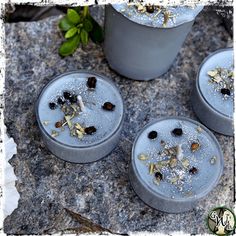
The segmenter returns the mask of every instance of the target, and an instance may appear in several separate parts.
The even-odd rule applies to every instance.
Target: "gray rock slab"
[[[5,121],[9,133],[14,139],[17,144],[17,154],[10,161],[18,179],[16,186],[20,194],[19,207],[9,216],[4,220],[4,231],[9,234],[33,234],[54,233],[61,230],[72,229],[84,231],[109,230],[116,233],[123,233],[139,231],[167,232],[176,231],[182,231],[194,234],[208,232],[205,220],[210,208],[221,205],[233,207],[233,185],[234,151],[233,138],[215,134],[222,147],[225,159],[224,173],[217,187],[193,211],[182,214],[169,214],[160,212],[149,207],[142,202],[131,188],[128,177],[128,163],[131,153],[132,142],[140,129],[150,121],[161,116],[170,115],[180,115],[196,119],[190,103],[190,96],[198,68],[203,59],[210,53],[220,48],[232,45],[232,40],[222,25],[220,19],[214,15],[204,11],[199,15],[178,56],[168,73],[155,80],[147,82],[132,81],[120,76],[109,69],[101,47],[90,42],[86,47],[80,48],[71,57],[61,58],[58,54],[58,47],[64,39],[57,26],[60,17],[54,17],[35,22],[6,24],[6,64]],[[116,149],[104,159],[95,163],[82,165],[67,163],[58,159],[49,152],[42,141],[35,119],[34,104],[39,93],[45,84],[58,74],[76,69],[84,69],[93,70],[112,78],[118,86],[124,99],[126,110],[125,122],[120,142]],[[69,214],[67,209],[71,210],[73,214]],[[74,213],[78,213],[77,217],[73,217]]]

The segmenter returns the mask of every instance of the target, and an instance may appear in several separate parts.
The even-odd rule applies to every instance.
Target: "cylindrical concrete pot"
[[[113,81],[106,77],[97,73],[90,71],[79,70],[61,74],[49,82],[43,89],[38,98],[36,105],[36,117],[43,140],[48,149],[59,158],[69,162],[78,163],[87,163],[96,161],[108,155],[118,144],[122,127],[124,116],[124,107],[122,98],[118,90]],[[63,115],[59,104],[56,109],[50,110],[48,106],[49,102],[56,101],[63,96],[63,91],[73,91],[74,94],[82,97],[84,101],[84,110],[80,111],[78,116],[75,117],[73,123],[77,122],[88,126],[95,126],[96,130],[94,134],[88,135],[80,139],[70,135],[70,129],[66,126],[63,131],[53,125],[59,120],[63,120]],[[86,84],[89,78],[96,78],[96,87],[92,89],[88,88]],[[104,109],[103,107],[106,102],[111,102],[116,107],[111,110]],[[51,131],[53,130],[58,131],[59,135],[56,137],[52,136]],[[46,120],[48,124],[44,124]]]
[[[133,145],[129,171],[129,175],[132,187],[139,197],[148,205],[160,211],[171,213],[179,213],[189,211],[196,207],[199,201],[207,195],[217,184],[223,172],[224,160],[221,148],[217,140],[209,130],[198,122],[184,117],[163,117],[145,126],[140,132],[136,138]],[[197,141],[199,145],[199,149],[193,149],[193,143]],[[176,145],[180,147],[175,154],[173,151]],[[156,183],[156,178],[161,176],[160,182]],[[168,155],[168,148],[173,149]],[[153,171],[151,174],[151,164]],[[176,162],[172,162],[175,158]],[[176,163],[176,166],[172,165]]]
[[[153,27],[137,23],[131,20],[118,11],[111,5],[107,5],[105,8],[105,40],[104,47],[105,55],[111,68],[123,76],[136,80],[150,80],[158,77],[168,71],[171,66],[194,22],[194,18],[191,20],[183,22],[181,24],[171,27]]]
[[[211,83],[208,82],[210,78],[207,74],[208,71],[213,70],[218,67],[224,67],[222,68],[230,67],[233,63],[233,48],[228,48],[226,49],[221,49],[209,55],[202,63],[199,69],[196,81],[192,92],[191,101],[193,109],[200,121],[209,128],[219,133],[230,136],[233,136],[234,132],[233,127],[233,100],[234,95],[232,94],[225,101],[222,95],[219,91],[215,91]]]

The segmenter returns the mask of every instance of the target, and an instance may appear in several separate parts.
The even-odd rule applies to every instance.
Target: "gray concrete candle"
[[[208,56],[202,63],[198,72],[197,78],[194,87],[191,100],[192,100],[192,105],[195,112],[198,117],[206,126],[215,131],[223,134],[233,136],[233,113],[234,93],[233,54],[233,49],[231,48],[219,50]]]
[[[202,10],[202,6],[194,7],[188,7],[184,6],[178,7],[169,7],[165,8],[156,6],[152,9],[146,10],[145,6],[140,9],[136,6],[123,3],[121,4],[107,5],[105,9],[105,36],[104,51],[110,67],[122,75],[137,80],[148,80],[156,78],[164,73],[169,69],[173,62],[193,24],[194,20],[198,13]]]
[[[39,127],[44,141],[49,150],[58,157],[64,160],[76,163],[86,163],[98,160],[110,153],[118,143],[123,121],[124,108],[122,98],[118,90],[112,81],[104,76],[93,72],[83,71],[75,71],[60,75],[47,84],[39,96],[36,106],[36,115]]]
[[[204,197],[215,187],[219,180],[223,170],[223,157],[221,149],[216,139],[210,131],[199,123],[190,119],[182,117],[163,117],[154,122],[147,125],[138,135],[133,145],[132,154],[130,165],[130,178],[132,186],[139,197],[148,205],[158,210],[171,213],[178,213],[192,210],[200,199]]]

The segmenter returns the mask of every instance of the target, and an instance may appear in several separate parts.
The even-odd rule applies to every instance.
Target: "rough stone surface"
[[[194,234],[209,232],[204,221],[210,208],[220,205],[233,206],[233,161],[234,157],[233,138],[215,134],[222,147],[225,159],[224,173],[217,187],[193,211],[182,214],[168,214],[157,211],[144,204],[133,191],[128,180],[128,162],[130,158],[132,143],[138,131],[151,120],[161,116],[170,115],[180,115],[197,119],[192,110],[189,98],[199,65],[208,54],[220,48],[232,45],[232,40],[222,25],[220,19],[214,14],[204,11],[198,17],[187,39],[171,69],[165,75],[152,81],[146,82],[131,81],[118,75],[109,68],[101,46],[90,43],[85,47],[78,49],[73,56],[61,59],[57,52],[63,38],[57,27],[58,17],[49,18],[38,22],[6,24],[6,66],[5,121],[9,133],[14,139],[18,146],[18,154],[13,157],[10,162],[18,179],[16,185],[20,195],[19,207],[4,221],[4,231],[9,234],[32,234],[53,233],[60,230],[75,229],[79,232],[109,230],[113,232],[126,233],[130,231],[156,231],[161,232],[182,231]],[[39,93],[45,84],[58,74],[75,69],[84,69],[93,70],[111,77],[119,87],[126,106],[126,117],[121,139],[117,148],[107,158],[95,163],[82,165],[67,163],[58,159],[48,151],[41,139],[34,115],[34,104]],[[67,209],[80,215],[68,214]]]

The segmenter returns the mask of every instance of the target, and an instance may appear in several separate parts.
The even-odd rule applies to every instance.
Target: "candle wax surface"
[[[166,199],[167,198],[179,200],[187,198],[194,198],[209,191],[216,183],[223,167],[223,158],[220,148],[212,137],[201,125],[202,132],[197,131],[198,123],[193,123],[188,120],[182,119],[168,118],[166,119],[162,119],[144,129],[138,137],[134,146],[132,160],[138,175],[144,185],[150,190]],[[163,174],[163,178],[157,185],[155,181],[156,179],[154,174],[150,174],[149,169],[151,163],[155,164],[161,161],[170,159],[166,156],[161,156],[160,152],[164,151],[164,147],[173,147],[181,144],[182,148],[182,158],[179,157],[178,164],[175,168],[171,168],[168,164],[160,169],[159,172]],[[182,128],[183,132],[182,136],[175,136],[170,132],[176,128]],[[192,142],[198,141],[201,147],[192,153],[191,146]],[[158,134],[157,138],[154,140],[148,139],[148,133],[155,130]],[[199,171],[195,174],[190,174],[189,171],[193,166]],[[189,164],[185,169],[181,164],[186,158],[189,162]],[[149,158],[144,161],[139,159],[140,153],[145,155]],[[165,146],[161,145],[161,139],[165,142]],[[212,157],[216,157],[213,162]],[[176,177],[180,179],[176,182]]]
[[[51,136],[52,130],[59,132],[58,136],[53,138],[62,143],[70,146],[81,147],[94,145],[105,140],[115,132],[119,128],[123,115],[123,104],[122,99],[116,87],[111,82],[92,73],[75,72],[70,74],[64,75],[50,83],[43,92],[40,99],[38,109],[39,119],[45,131]],[[59,106],[54,110],[49,109],[49,102],[56,102],[58,97],[63,96],[63,91],[68,91],[81,96],[85,107],[85,110],[79,113],[79,115],[72,119],[72,124],[77,122],[84,127],[94,126],[96,128],[96,132],[91,135],[84,135],[83,138],[79,139],[70,135],[70,131],[68,126],[64,126],[65,130],[61,132],[61,128],[55,128],[55,123],[64,119],[64,115]],[[87,77],[96,77],[97,81],[95,90],[88,89],[87,84]],[[106,102],[112,102],[115,106],[114,111],[107,111],[102,109],[102,105]],[[43,123],[47,121],[47,126]]]
[[[233,50],[231,49],[226,49],[228,50],[223,50],[211,56],[205,61],[200,70],[198,78],[199,89],[200,89],[202,95],[207,102],[211,107],[224,115],[228,117],[233,117],[233,104],[234,94],[231,90],[231,95],[228,97],[224,98],[224,97],[220,91],[216,91],[215,86],[215,85],[209,82],[210,78],[208,74],[208,71],[214,70],[218,67],[229,69],[232,69],[233,63]]]
[[[195,7],[188,6],[184,6],[178,7],[180,6],[166,7],[166,8],[171,14],[174,17],[170,17],[166,25],[167,26],[163,26],[164,18],[163,14],[157,14],[158,12],[156,11],[153,13],[144,12],[144,13],[138,11],[135,5],[127,5],[127,3],[121,3],[119,4],[114,4],[112,5],[115,9],[126,17],[135,22],[139,24],[145,25],[153,27],[164,28],[169,28],[174,27],[183,23],[191,21],[195,19],[195,18],[198,14],[203,8],[203,6],[193,6]]]

